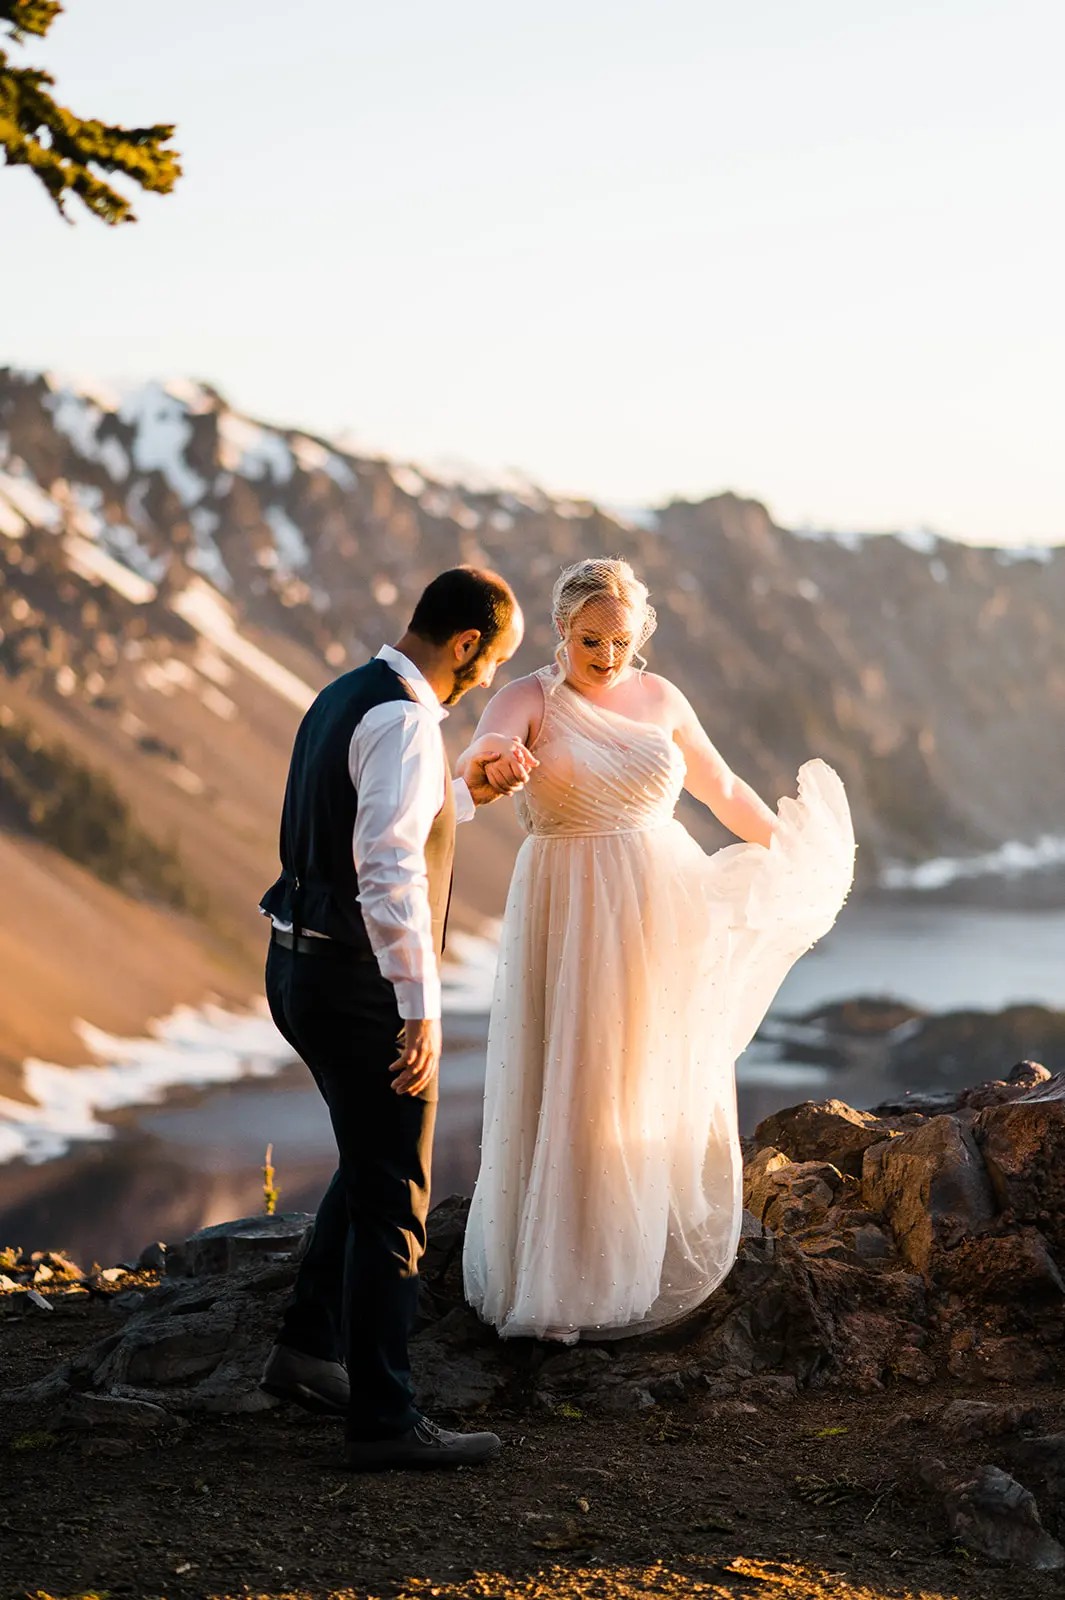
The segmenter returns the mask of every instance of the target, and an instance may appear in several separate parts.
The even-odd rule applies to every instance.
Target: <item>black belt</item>
[[[376,959],[371,951],[364,952],[334,939],[323,937],[296,936],[293,932],[272,927],[271,941],[285,948],[301,954],[318,955],[334,955],[350,961],[367,962],[374,962]]]

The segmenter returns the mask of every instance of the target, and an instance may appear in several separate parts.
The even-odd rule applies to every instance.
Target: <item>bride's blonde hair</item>
[[[586,558],[563,569],[555,583],[552,594],[552,616],[560,636],[555,656],[561,678],[565,673],[564,651],[577,615],[590,601],[607,598],[617,599],[632,610],[635,618],[634,659],[639,671],[645,670],[647,663],[639,652],[655,630],[657,623],[656,610],[650,605],[648,588],[637,576],[627,561],[620,558]]]

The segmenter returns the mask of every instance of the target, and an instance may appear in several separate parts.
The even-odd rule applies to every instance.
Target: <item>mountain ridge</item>
[[[434,480],[427,468],[356,454],[313,432],[264,424],[231,408],[214,386],[179,380],[116,392],[0,368],[0,675],[8,714],[112,783],[143,829],[175,852],[191,889],[204,891],[207,919],[173,907],[140,907],[174,970],[213,970],[202,941],[228,951],[219,993],[254,992],[263,936],[254,903],[275,869],[277,815],[292,736],[302,708],[324,683],[401,633],[417,593],[434,572],[462,560],[498,566],[517,587],[530,627],[513,671],[527,671],[552,657],[549,592],[560,566],[585,554],[624,555],[649,583],[660,621],[648,652],[652,666],[679,682],[729,761],[770,799],[790,791],[799,763],[820,754],[843,774],[860,835],[859,889],[936,856],[979,857],[1062,833],[1057,756],[1065,726],[1065,548],[1013,549],[964,545],[926,532],[861,536],[780,529],[762,504],[729,493],[621,518],[586,500],[553,497],[517,474],[505,484]],[[500,911],[519,833],[508,806],[487,811],[461,836],[456,907],[460,927]],[[65,929],[35,903],[0,922],[0,947],[40,943],[35,1006],[48,1006],[47,958],[56,948],[91,967],[108,913],[64,948]],[[462,746],[481,707],[470,697],[446,724],[452,755]],[[681,816],[708,848],[725,837],[700,806],[684,801]],[[0,1020],[0,1060],[13,1064],[34,1026],[24,1017],[17,1041]],[[28,848],[28,834],[8,824],[0,842],[15,852]],[[114,950],[115,990],[137,965]]]

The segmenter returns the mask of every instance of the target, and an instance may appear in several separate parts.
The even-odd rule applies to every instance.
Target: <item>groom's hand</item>
[[[439,1019],[410,1019],[405,1022],[400,1038],[401,1053],[389,1070],[396,1075],[391,1087],[396,1094],[416,1095],[425,1091],[438,1071],[442,1044],[441,1023]]]
[[[461,757],[459,772],[465,779],[472,798],[478,807],[523,788],[538,761],[518,738],[507,736],[487,735],[476,741]]]

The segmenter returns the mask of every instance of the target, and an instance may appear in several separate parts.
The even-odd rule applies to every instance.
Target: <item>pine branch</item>
[[[63,8],[59,0],[0,0],[0,22],[9,23],[12,38],[19,39],[26,35],[45,36],[57,16]]]
[[[136,220],[129,200],[107,182],[99,173],[121,173],[147,192],[170,193],[181,171],[178,153],[165,147],[175,134],[173,126],[160,124],[144,128],[127,128],[80,117],[58,103],[50,92],[55,80],[43,71],[10,65],[6,51],[0,50],[0,145],[8,165],[26,165],[42,185],[66,221],[66,200],[73,194],[94,215],[110,225]],[[63,7],[55,0],[0,0],[0,22],[9,23],[14,39],[26,34],[44,35]]]

